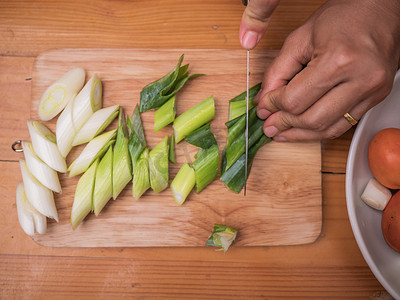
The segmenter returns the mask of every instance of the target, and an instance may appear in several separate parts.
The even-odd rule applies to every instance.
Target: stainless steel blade
[[[249,104],[249,64],[250,52],[251,51],[247,50],[247,58],[246,79],[246,117],[245,138],[245,166],[245,177],[244,190],[244,194],[246,197],[247,187],[248,167],[248,145],[249,147],[248,140],[248,128]]]

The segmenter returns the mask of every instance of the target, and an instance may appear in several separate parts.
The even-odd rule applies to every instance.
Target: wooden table
[[[238,28],[243,8],[240,0],[200,1],[191,0],[161,1],[0,1],[0,159],[2,207],[0,214],[0,299],[21,298],[103,298],[132,297],[141,299],[154,298],[252,298],[340,298],[345,297],[380,298],[388,295],[369,269],[356,244],[348,218],[345,200],[345,171],[347,155],[353,131],[333,141],[322,141],[323,228],[320,237],[312,244],[298,246],[266,247],[233,247],[225,254],[206,247],[194,248],[47,248],[39,246],[23,233],[18,223],[15,200],[15,186],[21,179],[18,161],[10,146],[15,140],[29,137],[25,121],[29,118],[32,63],[35,57],[45,50],[67,47],[72,48],[88,47],[101,48],[239,49]],[[287,35],[304,21],[324,1],[320,0],[298,1],[289,0],[281,2],[271,21],[269,30],[258,49],[279,49]]]

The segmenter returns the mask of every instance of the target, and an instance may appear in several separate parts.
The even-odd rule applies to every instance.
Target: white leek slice
[[[16,202],[18,218],[20,225],[24,232],[30,236],[33,236],[35,231],[34,221],[32,215],[32,213],[27,209],[26,208],[27,203],[29,204],[26,197],[23,184],[21,181],[17,186],[16,193]]]
[[[361,199],[367,204],[375,209],[383,211],[385,208],[390,199],[391,199],[392,195],[391,191],[380,183],[375,179],[371,178],[367,184],[361,196]]]
[[[107,150],[109,145],[114,143],[114,138],[116,135],[116,129],[109,131],[104,133],[96,137],[88,143],[76,160],[71,164],[68,170],[70,171],[69,178],[82,173],[86,171],[94,160],[98,157],[101,157]]]
[[[36,211],[36,213],[32,213],[32,215],[34,222],[35,226],[35,230],[38,234],[42,234],[46,233],[47,229],[47,220],[46,216],[45,216],[40,213]]]
[[[44,121],[50,120],[56,116],[68,103],[72,98],[76,94],[81,90],[84,84],[85,80],[85,71],[81,68],[74,68],[66,73],[59,79],[55,82],[46,90],[41,99],[38,110],[40,119]]]
[[[96,170],[98,165],[99,159],[97,159],[83,175],[82,175],[77,184],[75,194],[73,205],[71,213],[71,224],[73,229],[75,230],[85,217],[89,214],[92,209],[92,200],[95,181]]]
[[[76,134],[76,130],[73,121],[72,114],[72,110],[75,99],[73,97],[58,118],[56,126],[56,131],[57,145],[61,154],[65,158],[72,148],[72,143],[74,139]]]
[[[96,74],[94,74],[91,79],[87,82],[83,88],[76,97],[74,103],[72,111],[73,117],[73,122],[77,132],[81,131],[80,130],[93,114],[95,112],[101,108],[102,104],[102,84],[100,80]]]
[[[21,143],[25,158],[26,163],[29,170],[36,179],[42,184],[49,189],[57,193],[61,193],[61,187],[57,172],[42,161],[35,153],[31,142],[22,141]]]
[[[113,163],[113,151],[112,146],[109,146],[108,150],[99,163],[96,171],[95,184],[93,195],[93,209],[96,216],[98,216],[101,211],[107,203],[113,196],[112,171]]]
[[[61,154],[57,146],[56,142],[56,138],[54,134],[44,125],[38,121],[27,120],[27,123],[33,147],[34,151],[39,158],[45,162],[48,166],[57,171],[63,173],[67,171],[67,168],[65,158]]]
[[[26,163],[24,159],[20,159],[20,164],[23,181],[26,194],[30,204],[39,212],[45,216],[55,219],[58,223],[58,214],[56,208],[52,191],[47,188],[40,183],[30,172],[27,167]]]
[[[119,105],[115,105],[113,106],[107,107],[99,110],[95,112],[83,126],[80,130],[76,135],[71,146],[75,146],[86,143],[93,139],[96,136],[103,132],[116,117],[119,111]]]

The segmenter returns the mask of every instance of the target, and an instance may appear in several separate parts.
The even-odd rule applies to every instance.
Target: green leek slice
[[[169,157],[168,136],[166,136],[163,140],[152,149],[149,154],[149,163],[150,181],[151,187],[156,194],[162,191],[168,187],[169,174],[168,157]]]
[[[196,182],[195,175],[195,171],[186,163],[184,163],[172,182],[170,187],[173,194],[174,199],[179,205],[183,204],[187,197],[194,187]]]
[[[191,165],[195,172],[196,189],[196,193],[198,193],[202,190],[215,179],[218,173],[219,159],[219,150],[217,145],[214,145],[209,148],[201,150],[201,153],[197,158]]]
[[[173,163],[175,163],[176,162],[175,157],[175,148],[174,139],[174,135],[173,133],[170,140],[169,153],[169,161]]]
[[[155,112],[154,119],[154,132],[156,132],[163,128],[174,121],[176,114],[176,107],[175,105],[176,101],[176,96],[173,96],[166,102]]]
[[[220,247],[219,251],[220,250],[223,250],[225,253],[237,237],[238,230],[232,227],[224,225],[219,224],[215,224],[214,227],[213,231],[206,243],[207,246]]]
[[[246,101],[247,91],[244,91],[244,92],[230,100],[229,103],[229,120],[235,119],[236,117],[240,116],[245,113],[246,113]],[[261,88],[261,83],[259,83],[249,89],[249,110],[254,107],[253,101],[255,97]]]
[[[185,141],[195,146],[205,149],[209,148],[213,145],[217,145],[217,142],[213,133],[211,132],[210,127],[210,123],[208,123],[190,133],[185,139]]]
[[[113,196],[112,171],[113,167],[113,153],[112,146],[109,146],[107,151],[100,161],[97,167],[96,172],[95,179],[95,183],[92,202],[92,209],[97,217],[101,211],[107,203]]]
[[[151,187],[150,183],[149,164],[149,149],[145,148],[142,152],[138,158],[135,163],[135,169],[133,178],[132,183],[133,183],[132,190],[132,194],[135,200],[138,200],[143,194],[146,191]]]

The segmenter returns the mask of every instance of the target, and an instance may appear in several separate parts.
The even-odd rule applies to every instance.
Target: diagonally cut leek
[[[128,147],[128,135],[125,117],[125,115],[122,107],[120,107],[118,129],[116,141],[114,148],[113,157],[113,199],[115,200],[132,178],[132,167],[131,160]]]
[[[102,104],[102,85],[101,81],[95,73],[78,94],[75,99],[72,111],[73,119],[73,123],[78,133],[83,126],[93,114],[95,112],[101,108]]]
[[[133,183],[132,188],[132,194],[135,200],[138,200],[143,194],[147,190],[151,187],[150,183],[149,164],[149,149],[145,148],[135,163],[135,169],[133,178],[132,183]]]
[[[175,107],[176,100],[176,96],[173,96],[166,102],[155,112],[154,119],[154,132],[156,132],[174,121],[176,114],[176,105]]]
[[[173,125],[175,138],[175,143],[177,143],[183,139],[192,132],[208,122],[214,118],[215,112],[215,105],[213,97],[211,96],[188,110],[176,118]]]
[[[219,224],[215,224],[214,229],[212,233],[206,243],[207,246],[221,247],[217,250],[223,250],[225,253],[237,237],[238,230],[232,227],[224,225]]]
[[[218,173],[219,159],[219,150],[217,145],[214,145],[207,149],[204,149],[201,153],[191,165],[195,172],[196,178],[196,193],[198,193],[203,189],[215,179]]]
[[[27,167],[26,163],[24,159],[19,159],[25,192],[30,204],[39,212],[47,217],[55,219],[58,223],[58,214],[56,208],[52,191],[47,188],[40,183],[30,172]]]
[[[34,121],[28,120],[27,123],[33,147],[34,151],[39,158],[45,162],[48,166],[57,171],[63,173],[67,171],[66,163],[64,157],[61,155],[56,143],[56,138],[54,134],[44,125],[38,121]]]
[[[75,230],[85,217],[89,214],[92,209],[92,202],[93,192],[95,184],[95,180],[96,170],[100,159],[96,159],[96,160],[84,174],[82,175],[77,184],[75,192],[74,200],[71,213],[71,221],[72,229]]]
[[[27,199],[23,183],[21,182],[17,185],[16,194],[16,200],[17,210],[19,222],[24,232],[31,236],[36,232],[39,234],[44,234],[47,229],[47,220],[45,216],[40,213],[30,204],[28,199]]]
[[[133,168],[133,174],[135,171],[135,164],[140,155],[146,147],[146,142],[145,140],[143,127],[140,115],[138,106],[136,106],[133,113],[131,118],[127,117],[127,123],[130,133],[128,143],[128,147],[130,155]]]
[[[95,183],[93,195],[93,202],[92,204],[95,215],[97,216],[112,197],[113,195],[112,173],[113,153],[112,146],[109,147],[105,155],[101,159],[97,167],[95,178]]]
[[[185,138],[185,141],[195,146],[205,149],[217,144],[216,140],[213,133],[211,132],[210,127],[210,123],[208,123],[195,130],[191,133]]]
[[[72,143],[72,146],[75,146],[86,143],[93,139],[95,137],[102,133],[117,116],[119,112],[119,105],[112,106],[100,109],[93,114],[76,135]]]
[[[76,129],[73,122],[72,112],[73,104],[74,106],[75,97],[73,97],[57,119],[56,130],[57,145],[61,155],[65,158],[68,154],[72,148],[72,143],[74,138],[76,134]]]
[[[196,180],[195,179],[195,171],[185,162],[177,174],[172,182],[170,187],[173,194],[174,200],[180,205],[182,205],[191,191],[195,185]]]
[[[82,88],[84,84],[85,80],[85,71],[81,68],[74,68],[69,71],[60,78],[49,87],[47,89],[41,98],[38,111],[40,119],[44,121],[47,121],[53,118],[60,112],[61,112],[68,103]]]
[[[29,170],[36,179],[42,184],[49,189],[57,193],[61,193],[61,187],[57,172],[42,161],[35,153],[31,142],[22,141],[21,143],[25,158],[27,166]]]
[[[114,139],[116,135],[116,129],[109,131],[104,133],[96,137],[87,144],[78,157],[70,166],[68,170],[70,171],[69,176],[70,177],[80,174],[86,171],[94,160],[98,157],[100,157],[107,151],[109,146],[116,142],[112,139]]]
[[[170,140],[169,151],[169,161],[173,163],[175,163],[176,159],[175,161],[175,148],[174,139],[174,135],[173,133]]]
[[[168,187],[169,173],[168,158],[169,154],[168,139],[167,135],[160,143],[156,145],[156,147],[151,150],[149,154],[149,163],[150,181],[151,187],[156,195],[157,194]]]
[[[245,113],[246,113],[246,101],[247,91],[244,91],[244,92],[230,100],[229,103],[229,120],[235,119],[236,117],[240,116]],[[261,88],[261,83],[259,83],[249,89],[249,110],[254,107],[253,101],[255,97]]]

